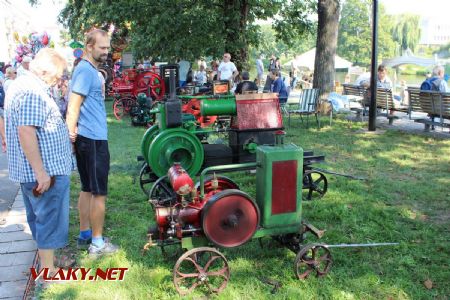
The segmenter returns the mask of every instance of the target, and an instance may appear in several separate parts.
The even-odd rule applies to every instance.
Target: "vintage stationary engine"
[[[175,163],[169,170],[167,176],[170,186],[171,193],[165,194],[163,198],[151,199],[155,210],[156,226],[149,230],[154,239],[168,243],[172,240],[179,241],[186,237],[196,237],[206,236],[206,238],[223,247],[235,247],[247,242],[253,235],[259,223],[259,210],[257,206],[246,193],[240,191],[238,185],[225,176],[209,176],[204,181],[203,195],[199,184],[195,185],[192,179],[179,163]],[[216,223],[220,221],[220,226]]]

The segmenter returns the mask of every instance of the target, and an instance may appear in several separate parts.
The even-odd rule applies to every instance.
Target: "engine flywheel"
[[[245,193],[239,190],[233,189],[229,189],[220,192],[211,197],[205,205],[202,211],[202,227],[205,235],[211,242],[218,246],[227,248],[240,246],[251,239],[259,225],[260,213],[258,207],[250,197]]]

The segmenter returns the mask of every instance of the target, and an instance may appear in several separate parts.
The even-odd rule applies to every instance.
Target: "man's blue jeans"
[[[55,184],[48,191],[37,197],[34,196],[32,190],[36,186],[36,182],[25,183],[21,183],[21,188],[27,216],[27,220],[31,230],[33,238],[36,242],[39,249],[55,249],[65,247],[68,243],[69,215],[70,187],[70,176],[55,176]]]

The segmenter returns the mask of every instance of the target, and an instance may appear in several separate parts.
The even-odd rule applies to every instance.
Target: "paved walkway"
[[[25,291],[29,273],[29,269],[32,265],[36,252],[36,245],[32,238],[26,219],[25,209],[21,192],[18,185],[13,183],[8,179],[6,154],[0,152],[0,299],[6,299],[10,300],[14,299],[22,299]]]

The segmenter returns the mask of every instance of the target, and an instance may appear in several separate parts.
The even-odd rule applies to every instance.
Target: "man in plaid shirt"
[[[27,215],[27,220],[38,248],[41,268],[49,268],[51,273],[56,271],[54,264],[54,249],[61,248],[68,244],[70,174],[72,170],[72,151],[68,131],[57,105],[51,96],[50,88],[58,83],[66,67],[66,61],[55,50],[47,48],[40,51],[30,65],[30,71],[13,82],[9,88],[6,97],[5,117],[9,176],[11,180],[20,183]]]

